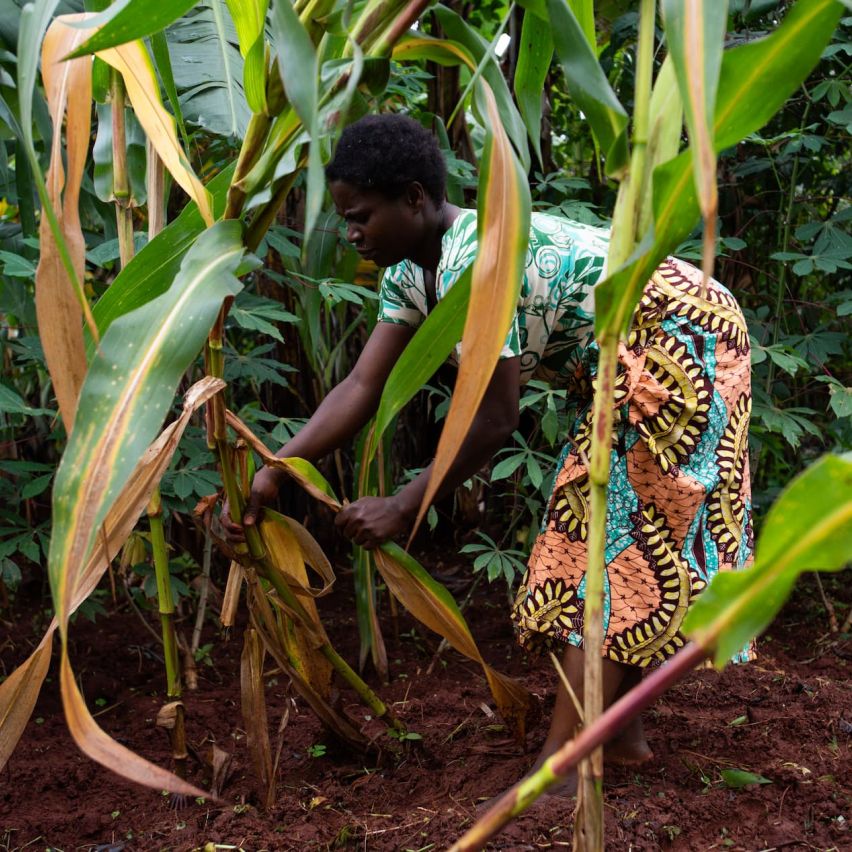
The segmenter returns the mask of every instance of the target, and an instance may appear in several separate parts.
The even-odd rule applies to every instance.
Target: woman
[[[748,335],[741,313],[729,291],[713,280],[703,293],[700,272],[679,260],[668,259],[648,283],[626,343],[620,350],[608,510],[603,700],[608,704],[640,680],[642,668],[665,660],[684,643],[679,628],[688,605],[717,570],[741,568],[752,555],[747,440],[750,407]],[[534,375],[566,388],[581,401],[581,411],[563,451],[548,508],[513,609],[519,642],[531,650],[561,646],[566,674],[578,694],[582,688],[582,638],[588,485],[585,462],[589,447],[591,387],[598,354],[593,337],[594,285],[602,274],[609,232],[534,213],[519,309],[477,416],[438,494],[439,499],[486,464],[518,425],[520,386]],[[347,237],[362,257],[384,268],[378,322],[351,374],[328,394],[307,424],[277,455],[317,460],[354,436],[376,411],[386,378],[419,324],[476,256],[476,211],[460,209],[444,200],[446,169],[435,139],[412,119],[398,115],[367,116],[345,130],[326,175],[336,208],[347,224]],[[368,549],[411,528],[428,481],[431,465],[393,496],[361,498],[339,513],[335,524],[352,540]],[[538,764],[574,735],[579,719],[567,693],[561,688]],[[262,507],[275,499],[283,474],[266,467],[255,476],[243,523],[254,524]],[[608,747],[608,757],[635,764],[651,757],[639,721]],[[243,534],[224,512],[223,521],[233,538]]]

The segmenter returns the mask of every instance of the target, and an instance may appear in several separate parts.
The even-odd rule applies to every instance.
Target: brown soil
[[[268,814],[260,810],[239,709],[240,630],[218,636],[211,625],[212,666],[201,666],[198,689],[186,697],[189,739],[202,759],[213,743],[233,756],[221,803],[192,801],[175,811],[167,796],[131,784],[83,757],[67,735],[53,668],[21,743],[0,777],[0,849],[207,850],[436,850],[445,848],[471,824],[476,802],[499,793],[524,774],[543,738],[555,679],[549,661],[528,662],[512,642],[504,591],[481,588],[468,616],[486,657],[498,667],[522,678],[544,701],[545,717],[531,732],[526,754],[514,748],[491,710],[491,698],[477,668],[451,650],[444,653],[431,675],[425,674],[438,643],[435,636],[402,615],[396,642],[390,621],[384,620],[392,668],[391,683],[379,690],[423,742],[396,765],[367,765],[328,746],[325,755],[311,756],[311,748],[325,741],[319,724],[300,700],[292,704],[282,675],[268,679],[267,697],[273,740],[286,706],[291,707],[280,762],[276,803]],[[852,761],[849,754],[852,729],[851,637],[831,638],[812,578],[804,578],[795,597],[761,643],[759,661],[723,671],[695,671],[647,713],[647,731],[656,759],[641,769],[611,768],[606,775],[606,841],[610,850],[685,850],[852,849]],[[131,612],[123,611],[72,627],[72,658],[90,706],[105,729],[121,742],[161,765],[169,766],[169,745],[154,719],[164,699],[159,649]],[[514,850],[571,847],[571,808],[549,800],[508,827],[488,848]],[[345,590],[322,602],[332,640],[350,661],[358,658],[351,602]],[[6,673],[26,656],[40,634],[20,600],[15,607],[16,623],[2,649]],[[727,768],[748,769],[773,783],[736,789],[725,787],[720,772]],[[849,572],[826,585],[842,616],[850,598]],[[191,761],[190,778],[205,788],[211,772],[201,763]],[[366,713],[347,692],[342,702],[354,719]]]

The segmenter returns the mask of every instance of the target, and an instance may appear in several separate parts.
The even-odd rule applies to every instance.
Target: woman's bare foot
[[[635,717],[621,733],[605,744],[604,749],[604,758],[606,762],[616,765],[636,767],[652,760],[654,755],[644,735],[644,730],[641,717]]]

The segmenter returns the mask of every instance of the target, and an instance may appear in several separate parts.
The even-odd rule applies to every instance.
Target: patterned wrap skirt
[[[628,337],[619,352],[606,533],[603,656],[638,668],[665,661],[686,643],[680,629],[689,605],[719,570],[738,570],[750,564],[753,546],[747,433],[751,406],[749,340],[743,315],[731,293],[712,279],[702,295],[701,271],[672,257],[662,264],[646,287]],[[591,440],[591,384],[596,372],[597,348],[592,344],[580,370],[585,376],[589,399],[579,414],[560,459],[546,513],[512,611],[520,645],[533,652],[565,642],[582,647],[590,483],[585,463]],[[741,662],[752,655],[748,647],[735,658]]]

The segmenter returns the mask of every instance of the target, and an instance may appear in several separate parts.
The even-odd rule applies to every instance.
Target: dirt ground
[[[239,711],[240,628],[224,634],[209,626],[212,665],[200,665],[198,689],[186,695],[189,740],[200,760],[190,762],[190,779],[208,790],[212,774],[203,761],[213,744],[232,756],[220,803],[193,801],[176,810],[168,796],[132,785],[82,756],[68,736],[60,707],[57,672],[53,668],[22,741],[0,777],[0,850],[301,850],[443,850],[471,824],[476,803],[499,793],[524,774],[544,736],[556,677],[549,660],[529,661],[513,644],[504,589],[482,585],[467,615],[486,658],[499,668],[521,678],[543,700],[544,718],[531,731],[525,753],[514,746],[493,714],[490,694],[477,667],[448,650],[427,675],[439,640],[402,614],[396,640],[391,621],[383,618],[392,670],[390,685],[377,687],[423,744],[396,765],[377,767],[338,752],[324,740],[319,724],[300,700],[292,701],[282,675],[268,677],[267,694],[272,740],[287,711],[275,806],[266,814],[260,808]],[[608,850],[758,850],[787,849],[852,850],[852,679],[852,638],[831,636],[813,577],[805,577],[784,612],[759,644],[759,660],[749,665],[694,672],[646,713],[647,731],[656,758],[642,769],[608,768],[605,789]],[[80,620],[72,629],[72,658],[89,704],[102,726],[121,742],[161,765],[169,766],[169,744],[154,720],[164,699],[159,647],[132,612],[120,609],[92,624]],[[509,826],[488,848],[517,850],[571,847],[571,807],[547,803]],[[8,637],[0,648],[5,673],[26,656],[41,636],[40,615],[20,599],[0,629]],[[358,658],[349,578],[342,576],[338,592],[320,603],[333,642],[351,662]],[[842,619],[852,597],[850,571],[824,581]],[[749,770],[772,782],[733,790],[721,778],[724,769]],[[345,692],[342,703],[355,720],[367,713]]]

